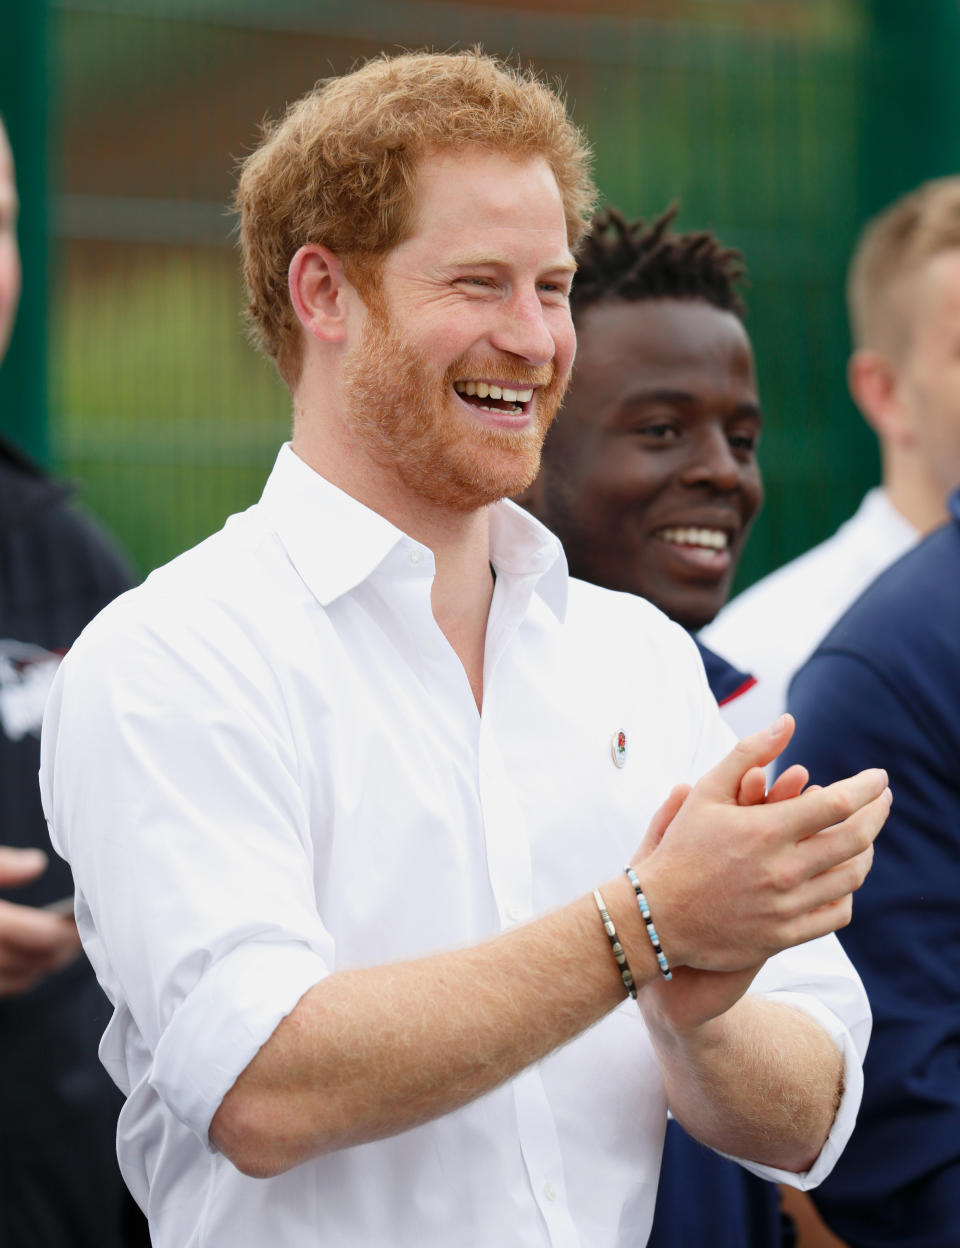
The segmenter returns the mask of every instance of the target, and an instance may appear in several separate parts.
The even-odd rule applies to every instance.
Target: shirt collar
[[[301,460],[287,443],[282,447],[262,495],[258,509],[281,542],[297,572],[323,607],[363,583],[399,543],[413,541],[392,523],[331,483]],[[490,560],[499,576],[536,578],[536,590],[560,621],[566,610],[568,575],[566,561],[557,538],[522,508],[505,499],[490,508]]]
[[[918,539],[920,533],[893,504],[882,485],[868,490],[853,518],[863,522],[862,529],[878,547],[906,548]]]
[[[300,459],[287,442],[281,449],[261,497],[260,510],[272,530],[276,533],[296,570],[321,605],[326,606],[367,579],[404,536],[394,525],[328,481]]]
[[[523,508],[508,500],[503,500],[490,507],[490,559],[497,574],[536,578],[536,591],[561,623],[566,611],[569,577],[567,562],[558,538]]]
[[[960,487],[951,494],[948,502],[948,506],[954,520],[960,525]]]

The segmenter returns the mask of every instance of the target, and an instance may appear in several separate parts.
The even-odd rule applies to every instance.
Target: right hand
[[[891,799],[885,771],[873,769],[823,788],[813,788],[792,796],[783,796],[783,786],[755,804],[742,805],[744,778],[782,753],[793,732],[793,719],[787,714],[765,731],[744,739],[692,789],[651,848],[647,838],[638,856],[644,855],[642,878],[665,950],[673,966],[732,973],[758,967],[769,955],[834,931],[849,922],[853,892],[862,884],[872,861],[872,844],[887,816]]]
[[[29,906],[23,906],[0,900],[0,997],[25,992],[47,975],[62,968],[74,959],[80,951],[80,941],[73,918],[51,913]],[[0,846],[0,887],[14,887],[26,883],[40,875],[46,869],[47,857],[41,851]]]

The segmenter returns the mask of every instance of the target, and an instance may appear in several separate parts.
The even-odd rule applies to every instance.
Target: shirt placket
[[[488,630],[488,659],[478,747],[478,785],[483,818],[490,883],[502,930],[533,918],[533,885],[530,841],[525,819],[496,738],[496,662],[520,622],[524,601],[529,599],[529,587],[516,587],[510,601],[495,604]],[[537,1063],[517,1076],[512,1083],[519,1140],[532,1194],[542,1216],[553,1248],[580,1248],[580,1240],[570,1214],[558,1130]]]

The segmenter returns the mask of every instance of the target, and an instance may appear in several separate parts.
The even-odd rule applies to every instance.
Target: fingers
[[[776,780],[767,795],[766,799],[768,803],[792,799],[800,795],[804,790],[809,778],[809,771],[800,764],[794,764],[780,775]]]
[[[0,901],[0,996],[25,991],[45,976],[65,966],[78,955],[81,943],[73,919],[28,907]]]
[[[78,952],[74,950],[56,957],[38,958],[23,958],[13,961],[0,960],[0,999],[6,996],[17,995],[34,987],[47,977],[64,968],[78,956]]]
[[[783,947],[796,946],[840,930],[850,922],[852,914],[852,894],[848,892],[838,899],[808,912],[799,917],[784,936]]]
[[[766,797],[766,774],[763,768],[757,767],[751,767],[741,779],[737,800],[737,804],[743,806],[755,805],[764,801]]]
[[[739,805],[754,805],[764,802],[770,803],[792,799],[803,792],[809,778],[809,771],[800,764],[794,764],[778,777],[768,792],[766,788],[766,771],[760,767],[752,767],[746,772],[741,781],[737,800]]]
[[[691,790],[690,784],[678,784],[673,788],[665,801],[655,813],[644,836],[642,844],[634,861],[634,865],[652,852],[661,841],[669,825],[679,811]]]
[[[31,907],[0,901],[0,957],[8,953],[26,956],[55,956],[66,950],[74,951],[80,946],[75,922],[71,918]]]
[[[790,714],[784,714],[766,729],[740,740],[730,753],[705,775],[696,787],[708,797],[727,802],[736,801],[742,780],[750,769],[755,767],[764,768],[782,753],[794,733],[795,722]]]
[[[838,824],[802,841],[801,845],[812,880],[872,849],[873,842],[885,823],[892,801],[890,788],[885,788],[878,797]]]
[[[886,771],[879,768],[866,770],[822,788],[812,786],[799,797],[790,809],[792,834],[800,841],[848,821],[855,815],[886,793],[883,819],[892,800]]]
[[[880,796],[840,824],[800,843],[797,849],[801,852],[781,874],[771,873],[770,879],[777,894],[774,910],[783,925],[778,936],[778,943],[795,944],[835,930],[849,921],[852,895],[863,883],[872,865],[875,839],[890,810],[890,791],[886,788]]]
[[[0,901],[0,996],[23,992],[32,987],[45,976],[63,967],[80,953],[80,941],[73,918],[32,907]],[[41,850],[0,846],[0,886],[14,887],[28,882],[43,873],[49,860]]]
[[[19,849],[0,845],[0,887],[16,887],[26,883],[42,874],[46,868],[48,859],[45,853],[38,849]]]

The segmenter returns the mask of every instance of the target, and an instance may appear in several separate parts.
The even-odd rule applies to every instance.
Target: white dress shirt
[[[101,1045],[102,1060],[128,1097],[119,1125],[121,1170],[149,1216],[155,1248],[305,1248],[609,1247],[644,1244],[652,1216],[667,1105],[640,1012],[630,1000],[566,1047],[464,1108],[394,1137],[326,1155],[270,1180],[247,1179],[209,1144],[208,1125],[226,1091],[306,990],[333,971],[470,945],[578,897],[622,868],[671,785],[700,775],[730,746],[690,639],[646,602],[569,580],[557,540],[512,503],[491,508],[491,558],[498,574],[486,635],[483,710],[479,715],[464,670],[433,618],[431,552],[328,483],[284,447],[260,502],[116,602],[88,628],[60,668],[45,722],[41,784],[55,845],[72,863],[83,944],[116,1011]],[[845,1055],[847,1091],[833,1132],[811,1173],[798,1177],[755,1166],[755,1171],[806,1186],[827,1174],[854,1124],[870,1014],[858,979],[832,936],[774,959],[753,985],[818,1017]],[[627,736],[626,766],[614,766],[610,742],[621,729]]]
[[[735,665],[753,674],[758,683],[725,709],[725,718],[739,736],[748,735],[768,725],[786,709],[789,682],[833,625],[875,578],[919,540],[921,534],[895,509],[882,487],[869,490],[856,512],[830,538],[765,577],[732,600],[699,635],[706,645]]]

